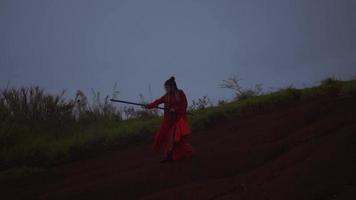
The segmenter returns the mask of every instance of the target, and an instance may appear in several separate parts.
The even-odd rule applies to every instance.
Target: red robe
[[[159,104],[164,103],[164,113],[163,120],[158,131],[156,132],[154,142],[152,146],[154,151],[158,152],[162,149],[165,156],[168,152],[173,146],[172,160],[178,160],[184,157],[190,156],[193,152],[192,146],[188,142],[188,138],[191,133],[189,125],[187,119],[187,100],[185,95],[182,90],[177,90],[175,94],[166,94],[161,97],[153,102],[147,105],[146,108],[153,108],[158,106]],[[176,111],[172,114],[170,112],[170,108],[172,108]]]

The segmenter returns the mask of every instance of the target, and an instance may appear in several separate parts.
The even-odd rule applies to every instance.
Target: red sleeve
[[[186,113],[187,105],[187,99],[185,93],[181,90],[180,89],[179,95],[180,99],[178,104],[173,107],[177,113],[183,114]]]
[[[145,107],[149,109],[157,107],[157,106],[165,101],[165,96],[167,95],[163,95],[163,96],[150,103],[145,106]]]

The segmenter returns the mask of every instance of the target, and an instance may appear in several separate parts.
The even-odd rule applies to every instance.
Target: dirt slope
[[[149,141],[132,144],[129,148],[107,152],[93,158],[78,161],[56,167],[48,172],[17,180],[0,183],[0,193],[1,199],[249,199],[271,199],[275,200],[298,199],[356,199],[356,98],[336,95],[329,95],[317,99],[305,101],[295,101],[267,112],[242,116],[232,116],[227,119],[221,119],[207,130],[193,133],[191,141],[196,153],[192,158],[168,164],[158,164],[160,157],[151,153]]]

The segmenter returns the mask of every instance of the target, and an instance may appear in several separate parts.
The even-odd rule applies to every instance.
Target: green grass
[[[55,134],[47,132],[25,135],[21,138],[20,137],[15,145],[0,148],[0,157],[3,163],[10,163],[13,165],[46,163],[69,156],[70,152],[79,148],[89,148],[93,144],[110,145],[120,138],[142,134],[148,134],[153,133],[158,126],[160,121],[159,117],[145,121],[139,120],[129,120],[117,122],[103,122],[94,126],[82,130],[78,129],[74,129],[64,134]]]
[[[158,116],[147,120],[137,120],[133,119],[120,121],[108,121],[95,123],[87,127],[81,127],[79,126],[67,129],[63,132],[56,130],[46,130],[34,132],[27,132],[19,133],[12,145],[5,145],[0,147],[0,160],[3,169],[8,169],[5,171],[0,171],[0,177],[7,177],[19,174],[26,174],[36,171],[43,166],[47,166],[59,160],[65,160],[78,150],[83,152],[96,146],[109,146],[123,138],[129,138],[135,136],[151,136],[159,126],[161,120]],[[292,100],[303,100],[318,97],[333,92],[337,92],[343,95],[356,95],[356,80],[344,81],[333,80],[325,82],[320,86],[302,89],[287,88],[271,93],[253,97],[216,106],[194,111],[192,116],[189,116],[189,121],[193,131],[201,130],[208,127],[218,120],[224,119],[232,115],[242,115],[247,113],[263,111],[289,102]],[[25,170],[32,168],[37,170]]]

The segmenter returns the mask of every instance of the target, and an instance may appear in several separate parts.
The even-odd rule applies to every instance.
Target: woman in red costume
[[[149,109],[157,107],[159,104],[164,103],[164,113],[163,120],[158,131],[157,130],[152,148],[158,153],[162,148],[163,152],[164,158],[161,163],[165,162],[170,161],[178,160],[192,155],[193,151],[192,146],[188,142],[188,138],[190,134],[190,129],[189,125],[187,121],[187,101],[186,97],[184,93],[181,89],[178,89],[174,77],[172,77],[166,81],[164,85],[166,92],[163,96],[149,104],[145,105],[145,108]]]

